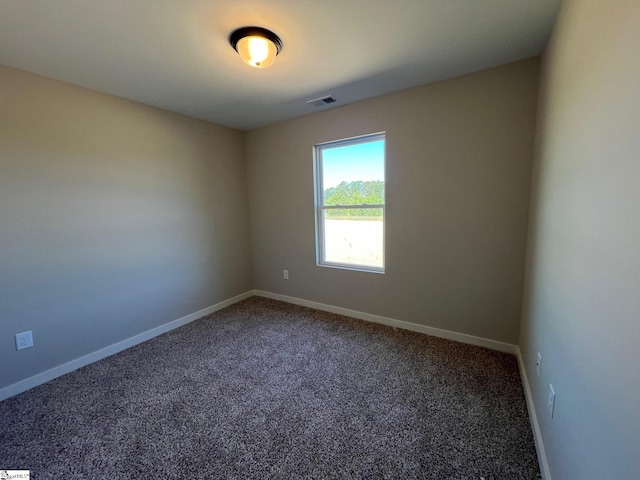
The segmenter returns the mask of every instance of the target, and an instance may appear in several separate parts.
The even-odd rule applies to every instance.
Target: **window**
[[[385,133],[370,135],[316,145],[314,153],[315,171],[316,211],[316,248],[318,265],[383,273],[384,269],[385,166]]]

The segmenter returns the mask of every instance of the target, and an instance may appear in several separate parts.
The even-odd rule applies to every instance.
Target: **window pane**
[[[383,268],[383,209],[339,209],[323,210],[325,261],[333,263],[352,264],[373,267]]]
[[[341,205],[384,204],[384,139],[362,143],[322,148],[322,184],[324,205]]]
[[[345,268],[384,273],[384,215],[385,193],[385,133],[377,133],[370,135],[316,145],[314,155],[316,178],[316,217],[317,223],[316,252],[318,265]]]

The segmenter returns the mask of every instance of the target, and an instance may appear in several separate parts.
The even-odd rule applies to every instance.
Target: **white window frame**
[[[317,266],[384,274],[386,261],[385,243],[386,219],[386,131],[333,141],[325,142],[314,145],[314,182],[316,229],[316,262]],[[327,147],[333,148],[367,143],[384,139],[384,184],[385,182],[383,204],[344,205],[324,206],[324,198],[322,150]],[[364,209],[382,208],[383,231],[382,236],[382,267],[349,263],[343,263],[327,261],[324,240],[324,211],[332,209]]]

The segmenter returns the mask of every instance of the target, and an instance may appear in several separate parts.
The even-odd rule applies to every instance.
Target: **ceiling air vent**
[[[332,95],[328,95],[315,99],[309,100],[305,103],[310,104],[319,107],[336,102],[336,100]]]

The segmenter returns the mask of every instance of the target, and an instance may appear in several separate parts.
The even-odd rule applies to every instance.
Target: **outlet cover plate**
[[[28,348],[33,347],[33,342],[32,331],[27,331],[25,332],[19,333],[15,335],[16,350],[20,350]]]

